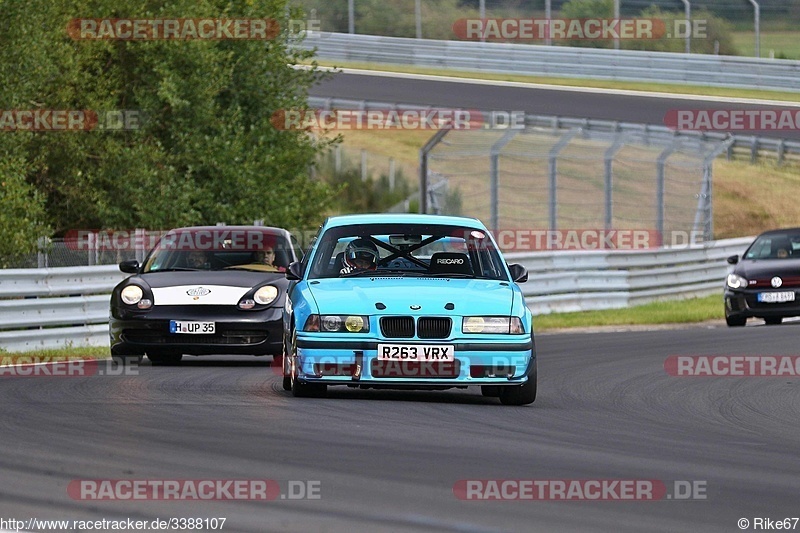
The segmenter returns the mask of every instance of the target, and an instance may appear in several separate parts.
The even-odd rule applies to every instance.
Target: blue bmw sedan
[[[484,396],[498,397],[504,405],[523,405],[535,402],[537,387],[537,368],[531,316],[518,283],[527,281],[527,270],[520,265],[507,265],[487,228],[478,219],[448,216],[403,214],[331,216],[322,225],[312,248],[302,261],[290,264],[285,275],[289,281],[283,315],[283,386],[295,396],[323,396],[330,385],[364,388],[422,389],[434,390],[480,386]]]

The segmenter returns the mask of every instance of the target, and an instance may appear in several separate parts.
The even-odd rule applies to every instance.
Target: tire
[[[780,325],[782,322],[782,318],[784,317],[768,317],[764,318],[766,324],[769,325]]]
[[[169,366],[178,365],[181,361],[183,354],[171,352],[148,352],[147,355],[153,366]]]
[[[301,383],[297,377],[296,358],[296,332],[293,331],[290,355],[290,364],[289,387],[294,397],[311,398],[318,398],[325,397],[327,392],[327,385],[314,383],[313,384]],[[284,388],[286,385],[286,378],[284,378]]]
[[[734,317],[726,315],[726,322],[729,327],[742,327],[746,325],[747,317]]]
[[[283,353],[280,357],[281,361],[282,375],[282,386],[285,391],[292,391],[291,369],[288,365],[289,365],[291,358],[290,351],[287,347],[287,343],[286,341],[285,334],[284,332],[283,349]]]
[[[500,387],[491,385],[481,385],[481,392],[484,397],[500,397]]]
[[[508,405],[519,406],[531,404],[535,401],[537,393],[537,368],[535,362],[533,370],[529,375],[528,381],[521,385],[513,386],[501,386],[499,393],[500,402],[504,405]]]

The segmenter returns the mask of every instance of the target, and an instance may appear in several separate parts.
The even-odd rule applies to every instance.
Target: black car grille
[[[441,339],[446,338],[449,336],[452,325],[452,320],[448,317],[419,317],[417,325],[419,338],[428,339]]]
[[[381,317],[380,322],[381,331],[384,337],[389,338],[412,338],[415,333],[413,317],[407,316],[403,316],[399,317]]]
[[[264,343],[268,337],[267,332],[262,330],[238,330],[224,331],[214,335],[166,334],[151,330],[124,330],[122,336],[124,341],[137,344],[146,344],[171,345],[175,344],[186,345],[246,345]]]
[[[389,338],[412,338],[416,335],[422,339],[443,339],[449,337],[452,326],[452,320],[448,317],[419,317],[415,329],[414,317],[408,316],[399,316],[397,317],[381,317],[380,322],[381,332],[384,337]]]

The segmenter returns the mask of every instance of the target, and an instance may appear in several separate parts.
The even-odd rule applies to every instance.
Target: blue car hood
[[[506,282],[470,279],[447,279],[415,278],[378,278],[322,279],[310,284],[308,288],[312,294],[321,314],[356,314],[385,315],[389,314],[484,315],[510,315],[515,290]],[[376,302],[386,305],[386,310],[376,309]],[[455,304],[453,310],[444,309],[447,303]],[[412,310],[411,306],[422,306]]]

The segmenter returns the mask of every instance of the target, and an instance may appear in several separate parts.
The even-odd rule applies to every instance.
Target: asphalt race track
[[[720,327],[642,332],[540,335],[538,339],[540,387],[535,405],[508,408],[474,390],[434,392],[361,391],[335,388],[326,399],[295,399],[281,389],[280,380],[263,359],[187,358],[181,367],[153,367],[145,361],[133,375],[107,375],[109,367],[102,362],[96,375],[84,377],[0,377],[1,424],[0,459],[0,518],[81,520],[120,519],[148,520],[175,517],[228,518],[222,531],[736,531],[739,518],[782,518],[800,516],[800,396],[797,377],[669,377],[663,366],[670,355],[798,355],[800,322],[776,326]],[[318,481],[320,499],[259,501],[89,501],[71,498],[67,490],[71,481],[88,479],[135,480],[268,479],[277,481],[286,496],[290,481]],[[699,482],[706,499],[642,501],[462,501],[453,494],[457,481],[478,479],[601,480],[661,480],[672,494],[675,481]]]
[[[665,116],[669,110],[758,109],[781,109],[778,105],[720,101],[708,97],[696,100],[671,96],[651,96],[597,92],[586,92],[565,88],[560,89],[501,85],[488,82],[479,83],[396,77],[378,73],[371,74],[335,73],[309,91],[312,96],[420,105],[428,105],[455,108],[512,111],[524,111],[530,114],[549,115],[663,125]],[[777,137],[789,139],[800,139],[800,131],[793,129],[777,132],[736,132],[744,135],[755,134],[766,137]]]

